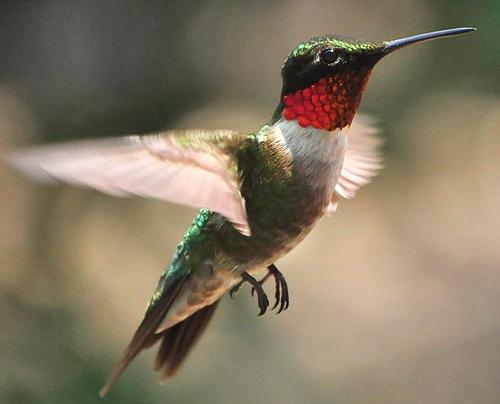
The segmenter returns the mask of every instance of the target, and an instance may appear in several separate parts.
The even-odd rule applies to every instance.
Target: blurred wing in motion
[[[206,208],[224,215],[241,234],[251,235],[246,215],[245,202],[239,191],[239,183],[235,155],[238,148],[247,137],[243,133],[227,130],[186,130],[184,131],[170,131],[144,136],[128,136],[120,138],[63,144],[36,148],[14,154],[9,160],[20,170],[41,181],[50,182],[56,179],[75,185],[89,187],[111,195],[123,197],[133,195],[164,200],[197,208]]]
[[[340,176],[335,188],[332,198],[326,213],[332,213],[336,211],[339,202],[341,198],[352,199],[361,187],[369,183],[382,167],[382,159],[379,152],[382,141],[377,135],[378,130],[370,124],[370,120],[365,116],[355,118],[347,137],[348,143]]]

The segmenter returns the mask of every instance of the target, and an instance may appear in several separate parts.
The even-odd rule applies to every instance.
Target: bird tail
[[[161,381],[165,382],[175,375],[179,368],[185,360],[191,349],[205,330],[217,307],[219,300],[199,310],[189,317],[161,333],[160,332],[161,343],[155,361],[155,370],[161,372]]]
[[[189,317],[168,329],[158,333],[156,331],[162,322],[190,276],[189,273],[181,276],[165,277],[160,282],[162,293],[147,310],[144,318],[133,336],[122,357],[113,370],[99,394],[102,398],[107,394],[112,386],[136,356],[143,350],[152,346],[161,340],[160,347],[156,358],[155,369],[162,372],[162,380],[166,380],[173,376],[185,359],[188,353],[205,329],[213,315],[218,301],[199,310]]]

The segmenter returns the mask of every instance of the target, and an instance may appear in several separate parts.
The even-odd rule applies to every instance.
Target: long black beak
[[[416,35],[385,42],[385,46],[382,51],[382,55],[386,55],[394,51],[415,43],[421,42],[437,38],[459,35],[473,31],[476,31],[476,28],[470,27],[460,27],[462,28],[457,28],[442,30],[426,33]]]

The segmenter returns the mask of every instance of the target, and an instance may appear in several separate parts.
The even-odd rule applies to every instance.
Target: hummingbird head
[[[385,42],[371,42],[336,35],[315,37],[298,45],[285,60],[282,69],[283,84],[280,103],[275,113],[274,119],[297,120],[301,126],[329,130],[341,129],[350,124],[358,107],[372,70],[376,63],[386,55],[411,44],[435,38],[460,34],[475,30],[474,28],[456,28],[442,31],[437,31]]]

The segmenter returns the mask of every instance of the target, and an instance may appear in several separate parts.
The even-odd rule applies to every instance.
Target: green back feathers
[[[161,276],[158,286],[148,304],[148,311],[152,309],[162,296],[168,286],[175,280],[190,273],[192,266],[196,267],[200,262],[196,262],[196,256],[190,266],[186,264],[186,260],[189,260],[189,250],[193,248],[196,244],[203,242],[205,238],[203,234],[205,226],[212,215],[211,211],[207,209],[201,209],[181,241],[176,250],[169,266]]]
[[[338,36],[319,36],[310,39],[310,40],[300,43],[291,53],[289,57],[300,57],[309,55],[318,48],[330,47],[344,50],[350,53],[359,53],[363,52],[366,53],[378,51],[385,46],[383,42],[372,42],[360,40],[348,37]]]

